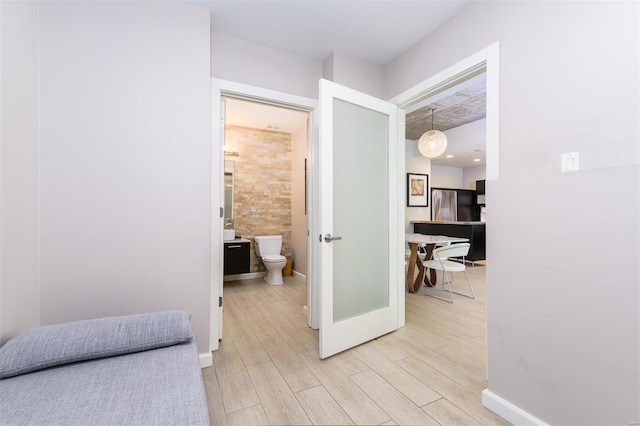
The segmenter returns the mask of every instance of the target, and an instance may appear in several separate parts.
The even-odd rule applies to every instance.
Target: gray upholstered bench
[[[10,340],[0,348],[0,425],[7,425],[144,425],[148,424],[209,425],[206,398],[195,343],[189,323],[189,315],[183,312],[167,311],[157,313],[105,318],[41,327],[23,332]]]

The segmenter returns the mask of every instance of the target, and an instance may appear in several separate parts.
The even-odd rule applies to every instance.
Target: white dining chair
[[[435,246],[434,250],[432,252],[432,259],[435,259],[437,255],[435,248],[452,245],[451,244],[451,242],[444,242],[440,243],[436,243]],[[426,248],[425,251],[418,251],[418,256],[423,263],[426,259]],[[425,247],[425,245],[420,245],[418,250]],[[446,272],[442,274],[445,276],[445,280],[446,278]]]
[[[441,299],[453,303],[452,293],[458,294],[470,298],[475,299],[475,295],[467,274],[464,259],[468,254],[470,247],[470,243],[459,243],[435,248],[432,253],[432,259],[423,262],[424,267],[427,268],[443,271],[442,290],[446,291],[444,286],[448,287],[449,299],[432,294],[424,293],[423,294]],[[452,272],[463,272],[472,295],[452,291],[451,286],[453,280],[453,276]],[[462,257],[462,262],[448,260],[452,257]],[[445,278],[448,271],[451,278],[450,282]]]

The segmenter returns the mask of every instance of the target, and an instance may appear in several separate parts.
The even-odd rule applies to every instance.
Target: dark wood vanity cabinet
[[[245,273],[250,273],[250,241],[243,242],[229,241],[224,241],[224,275],[231,275]]]
[[[442,235],[454,237],[467,238],[470,244],[470,250],[466,260],[473,261],[482,260],[486,260],[486,225],[483,223],[457,224],[449,223],[414,223],[414,232],[427,235]]]

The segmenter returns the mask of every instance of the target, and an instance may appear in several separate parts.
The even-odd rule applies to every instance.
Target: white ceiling
[[[229,125],[273,131],[289,133],[294,133],[307,125],[308,112],[293,110],[265,104],[232,98],[225,98],[225,125]]]
[[[324,1],[317,0],[299,1],[278,1],[272,0],[250,1],[226,0],[178,0],[191,5],[212,11],[212,30],[221,33],[312,59],[322,61],[334,51],[345,53],[358,58],[384,65],[393,60],[471,3],[471,1],[449,0],[444,1],[418,0],[411,1],[399,0],[378,1],[362,0],[348,1],[344,0]],[[226,124],[292,133],[306,122],[306,113],[234,99],[227,103]],[[484,164],[484,151],[481,163],[472,163],[470,158],[464,161],[471,146],[459,146],[452,140],[447,153],[453,153],[458,159],[454,161],[441,158],[433,160],[433,164],[466,167]],[[413,108],[419,108],[428,103],[443,103],[442,99],[430,99]],[[459,117],[460,123],[471,121],[464,117]]]
[[[365,0],[355,1],[276,1],[184,0],[189,4],[212,11],[212,25],[213,31],[320,61],[325,60],[334,50],[383,65],[390,62],[471,3],[467,0],[425,1],[369,1]]]

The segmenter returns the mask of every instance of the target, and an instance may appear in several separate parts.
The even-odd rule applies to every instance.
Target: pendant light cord
[[[437,108],[431,108],[432,119],[432,123],[431,123],[432,125],[431,128],[432,126],[431,130],[434,130],[434,110]]]

